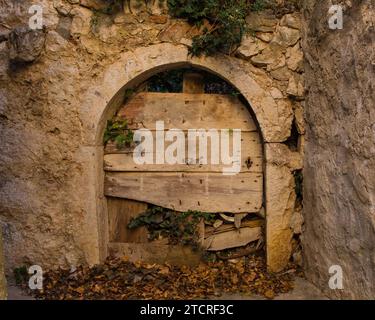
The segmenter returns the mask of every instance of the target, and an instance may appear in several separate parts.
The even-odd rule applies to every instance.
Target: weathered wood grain
[[[125,199],[108,197],[107,200],[108,215],[109,229],[109,242],[125,242],[144,243],[148,241],[148,233],[146,227],[140,227],[133,230],[128,229],[127,226],[131,219],[146,211],[147,209],[147,204],[141,202]]]
[[[206,212],[231,212],[235,213],[254,212],[258,212],[262,205],[263,185],[262,174],[254,173],[243,173],[232,176],[225,176],[220,173],[167,173],[163,172],[147,173],[119,173],[107,172],[105,179],[105,194],[109,196],[125,198],[149,203],[179,211],[196,210]]]
[[[207,94],[167,93],[144,92],[138,94],[128,101],[124,107],[118,112],[118,116],[126,118],[129,122],[129,127],[133,129],[144,128],[152,130],[156,129],[155,121],[164,121],[165,129],[170,129],[177,128],[182,130],[193,129],[240,129],[243,131],[256,131],[257,127],[250,113],[237,97],[229,95]]]
[[[155,140],[153,145],[153,164],[144,164],[140,165],[136,164],[133,158],[133,153],[135,146],[121,150],[113,149],[113,147],[107,147],[107,152],[113,151],[115,153],[109,153],[104,156],[104,169],[107,171],[169,171],[188,172],[192,171],[209,172],[222,172],[224,167],[229,167],[229,165],[217,164],[211,164],[211,140],[208,138],[207,149],[207,156],[208,164],[199,164],[199,158],[202,154],[199,149],[199,143],[197,138],[196,143],[196,148],[195,165],[190,161],[189,154],[189,140],[186,135],[185,142],[185,164],[156,164],[156,145]],[[242,134],[241,141],[241,172],[263,172],[262,163],[262,146],[259,140],[259,135],[255,132],[247,132]],[[230,141],[229,149],[231,154],[233,149],[232,146],[232,141]],[[165,146],[165,150],[171,143],[166,141]],[[157,134],[153,131],[154,141]],[[219,151],[218,156],[219,161],[221,162]]]
[[[164,165],[166,164],[145,164],[139,165],[134,163],[133,156],[132,154],[109,154],[104,156],[104,170],[112,172],[217,172],[215,173],[223,172],[223,168],[230,167],[225,165],[215,165],[209,164],[205,165],[193,164],[186,165],[182,164]],[[247,158],[243,157],[241,165],[241,172],[262,173],[262,158],[251,158],[252,163],[251,167],[247,166],[246,162]]]
[[[220,228],[215,228],[210,226],[206,226],[205,229],[205,238],[206,238],[213,235],[230,231],[235,231],[237,230],[234,225],[235,224],[224,224],[219,227]],[[241,227],[250,227],[248,228],[260,227],[264,226],[264,219],[253,219],[255,220],[250,220],[242,222]]]
[[[109,255],[117,257],[128,257],[130,261],[134,262],[138,261],[142,261],[150,263],[156,263],[161,264],[168,263],[172,265],[176,265],[183,266],[183,265],[194,266],[198,265],[201,261],[201,252],[197,251],[193,251],[191,247],[187,246],[156,244],[152,242],[148,243],[139,244],[135,243],[109,243],[108,246]]]
[[[104,169],[107,171],[166,171],[189,172],[193,171],[206,172],[222,172],[223,168],[229,165],[215,164],[211,164],[211,140],[208,138],[207,149],[207,159],[209,164],[199,164],[199,157],[201,154],[199,148],[199,142],[197,138],[196,143],[196,155],[195,159],[197,164],[192,164],[189,157],[189,141],[187,133],[185,137],[185,164],[175,164],[171,165],[167,164],[156,164],[156,145],[155,141],[156,133],[154,130],[153,134],[154,138],[153,149],[153,164],[144,164],[140,165],[136,164],[133,158],[133,154],[135,146],[125,148],[119,151],[113,143],[106,146],[106,154],[104,157]],[[241,172],[263,172],[262,158],[263,151],[261,143],[257,132],[243,132],[241,138]],[[233,142],[231,138],[229,147],[230,153],[233,151],[232,145]],[[172,143],[170,142],[165,142],[165,149]],[[219,159],[221,161],[219,152]]]
[[[200,94],[204,93],[204,89],[205,85],[204,81],[204,77],[203,75],[196,72],[186,72],[184,73],[183,82],[183,92],[185,93],[196,94]]]
[[[252,157],[263,157],[263,148],[261,140],[259,134],[256,132],[241,132],[241,153],[243,158]],[[104,152],[106,154],[126,154],[130,153],[132,154],[137,144],[134,141],[131,146],[125,146],[119,150],[114,142],[109,142],[106,146]],[[188,133],[185,129],[184,133],[185,137],[185,153],[188,158],[188,152],[189,142],[192,143],[194,142],[193,137],[189,137]],[[160,134],[160,131],[150,130],[153,137],[153,145],[154,153],[156,153],[156,137],[157,133]],[[200,137],[195,139],[196,151],[197,156],[199,153],[199,141],[205,142],[205,138]],[[210,157],[211,151],[212,141],[210,137],[207,137],[207,153]],[[234,137],[229,134],[229,151],[232,152],[233,150],[233,143]],[[164,140],[165,149],[174,142]],[[220,130],[218,133],[219,146],[221,142]],[[160,153],[164,150],[159,150]],[[165,130],[164,134],[167,132]]]
[[[164,134],[169,130],[177,129],[184,130],[185,136],[185,155],[179,164],[153,164],[139,165],[134,162],[133,156],[134,146],[118,151],[112,142],[105,147],[104,167],[106,171],[105,186],[105,194],[109,196],[146,202],[179,211],[195,210],[207,212],[231,212],[235,213],[258,212],[262,206],[263,198],[263,151],[261,137],[256,125],[246,107],[235,96],[195,93],[155,93],[143,92],[136,95],[119,111],[118,116],[126,118],[131,129],[145,128],[152,131],[154,140],[156,136],[156,129],[162,129],[156,126],[157,121],[164,121]],[[226,129],[229,133],[233,129],[241,129],[241,169],[239,174],[232,176],[223,175],[223,169],[232,166],[220,164],[211,164],[211,139],[208,139],[207,150],[208,164],[192,164],[189,153],[189,138],[187,133],[188,129]],[[186,91],[196,92],[202,90],[201,84],[194,84],[194,79],[185,78]],[[155,158],[166,150],[171,142],[165,142],[164,150],[155,151],[156,145],[155,140],[152,152],[153,163],[157,163]],[[197,149],[196,158],[199,162],[200,154]],[[197,138],[196,149],[200,145]]]
[[[215,234],[206,238],[204,242],[204,248],[209,251],[217,251],[231,248],[240,247],[248,244],[253,241],[260,239],[261,235],[261,227],[255,227],[253,228],[245,227],[238,230],[229,231],[221,233]]]

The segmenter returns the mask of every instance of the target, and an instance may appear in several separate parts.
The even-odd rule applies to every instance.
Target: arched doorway
[[[107,120],[112,118],[122,105],[128,89],[133,88],[159,72],[173,68],[194,67],[208,71],[218,75],[236,88],[243,96],[246,101],[250,104],[262,135],[264,144],[264,200],[266,216],[266,243],[267,263],[270,270],[275,271],[280,271],[287,265],[292,251],[291,243],[293,232],[290,227],[290,222],[295,200],[293,171],[302,169],[302,159],[300,151],[294,153],[283,143],[289,138],[293,119],[290,114],[291,106],[287,99],[273,97],[269,89],[273,79],[267,78],[262,72],[246,65],[241,61],[235,58],[226,56],[204,57],[190,57],[186,46],[164,43],[151,46],[139,48],[132,52],[123,53],[116,62],[108,66],[101,77],[93,80],[93,84],[84,94],[80,114],[80,118],[85,129],[83,139],[83,155],[90,153],[90,167],[88,167],[88,177],[93,182],[91,192],[93,201],[88,202],[88,212],[90,212],[90,226],[95,227],[92,234],[97,233],[97,238],[91,240],[97,242],[97,246],[90,245],[86,251],[92,264],[107,257],[108,231],[108,212],[103,188],[104,184],[103,155],[103,136],[106,126]]]
[[[181,247],[173,247],[163,250],[155,250],[155,241],[151,244],[142,230],[135,232],[128,230],[127,225],[151,204],[181,213],[199,212],[216,214],[214,226],[208,222],[202,223],[200,230],[201,245],[208,251],[216,251],[249,245],[257,240],[257,246],[263,242],[262,230],[264,214],[263,202],[263,142],[255,119],[239,92],[221,79],[210,74],[196,69],[180,69],[181,79],[174,79],[176,73],[171,72],[163,76],[170,79],[163,83],[160,76],[155,76],[135,89],[128,90],[124,104],[108,124],[105,136],[107,142],[104,153],[105,186],[104,191],[107,198],[109,226],[109,252],[153,261],[168,260],[169,255],[158,256],[158,253],[173,250],[181,252]],[[139,135],[139,142],[136,146],[131,139],[138,140],[135,136]],[[167,223],[160,218],[159,226]],[[172,261],[185,260],[184,256]],[[173,87],[168,90],[169,83]],[[153,228],[157,227],[153,221]]]

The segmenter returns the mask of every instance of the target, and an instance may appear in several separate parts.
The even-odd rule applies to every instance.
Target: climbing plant
[[[173,69],[159,73],[155,75],[148,79],[147,84],[147,88],[149,92],[153,92],[174,93],[182,92],[183,88],[183,79],[184,69]]]
[[[204,55],[212,55],[218,52],[230,54],[239,46],[245,33],[253,31],[247,28],[246,18],[250,11],[260,11],[264,9],[272,9],[276,15],[284,14],[301,8],[301,0],[101,0],[107,4],[104,8],[98,10],[94,10],[95,14],[91,23],[94,27],[98,20],[98,15],[103,14],[114,14],[127,7],[131,10],[131,3],[136,6],[142,7],[142,5],[148,6],[157,3],[162,7],[166,1],[170,16],[174,18],[186,19],[191,24],[197,28],[198,34],[193,37],[190,49],[190,53],[195,56]]]
[[[157,74],[153,76],[147,80],[147,91],[149,92],[178,93],[183,91],[183,81],[184,73],[193,71],[193,72],[201,74],[203,77],[205,85],[204,92],[211,94],[228,94],[236,96],[240,95],[239,91],[227,82],[224,80],[208,72],[202,70],[191,68],[183,68],[179,69],[174,69],[162,72]]]
[[[96,10],[99,12],[106,14],[113,14],[121,10],[123,10],[124,2],[124,0],[104,0],[105,3],[106,1],[107,6],[102,9]]]
[[[121,149],[125,147],[126,146],[130,146],[133,140],[133,138],[134,134],[132,130],[128,128],[128,125],[126,120],[122,119],[117,119],[113,120],[108,120],[106,129],[104,135],[104,143],[105,145],[109,142],[111,141],[116,143],[117,148]]]
[[[201,220],[211,223],[213,223],[215,219],[215,215],[198,211],[176,212],[168,209],[156,206],[153,206],[138,216],[134,218],[129,222],[128,227],[130,229],[134,229],[142,226],[146,227],[149,233],[149,240],[155,240],[160,238],[160,237],[168,239],[170,244],[177,244],[190,245],[194,248],[198,248],[198,232],[197,228],[198,224]]]
[[[202,54],[207,55],[211,55],[217,52],[231,53],[241,42],[243,35],[247,32],[246,21],[246,17],[251,10],[261,10],[263,7],[263,0],[167,0],[169,11],[171,17],[187,19],[187,21],[194,25],[200,30],[200,34],[193,37],[192,45],[190,49],[191,54],[197,56]]]

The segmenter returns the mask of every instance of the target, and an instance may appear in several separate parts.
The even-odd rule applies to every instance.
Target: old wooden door
[[[130,128],[134,131],[142,128],[150,131],[153,137],[153,149],[146,151],[152,153],[153,162],[146,164],[136,164],[133,156],[134,146],[120,150],[112,144],[106,145],[104,158],[105,182],[105,195],[112,201],[116,199],[128,199],[134,216],[145,209],[144,202],[183,212],[189,210],[217,213],[254,213],[260,211],[263,203],[263,157],[261,136],[253,119],[246,107],[235,95],[204,94],[200,82],[186,76],[183,93],[168,93],[140,92],[133,97],[118,111],[118,117],[127,119]],[[220,134],[226,130],[229,134],[229,151],[231,147],[233,133],[240,131],[241,146],[240,169],[238,173],[229,175],[222,174],[228,164],[210,162],[215,155],[211,152],[214,147],[213,140],[207,138],[207,146],[204,142],[202,147],[207,147],[207,162],[200,163],[199,136],[196,141],[197,157],[195,165],[188,157],[189,139],[188,132],[192,129],[208,130],[216,129]],[[178,129],[184,132],[186,161],[173,164],[157,161],[163,158],[163,154],[173,141],[164,141],[164,147],[155,141],[159,122],[162,121],[164,134],[171,130]],[[115,224],[127,222],[131,216],[110,220],[110,229],[119,229]],[[118,241],[129,241],[129,239],[116,235]],[[138,234],[130,240],[140,241]]]

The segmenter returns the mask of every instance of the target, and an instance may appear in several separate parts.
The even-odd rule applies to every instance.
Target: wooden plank
[[[104,156],[104,170],[111,172],[218,172],[216,173],[223,172],[223,168],[230,166],[222,165],[210,165],[188,164],[190,165],[176,164],[170,165],[148,164],[138,165],[134,163],[133,156],[132,154],[109,154]],[[251,168],[250,166],[249,168],[245,162],[247,158],[243,158],[241,165],[241,172],[243,173],[247,172],[258,173],[262,173],[262,158],[251,158],[252,162]]]
[[[186,136],[185,145],[185,164],[156,164],[156,147],[154,147],[153,158],[153,164],[147,164],[137,165],[133,158],[133,152],[135,147],[128,148],[112,153],[106,154],[104,157],[104,169],[107,171],[158,171],[189,172],[193,171],[206,172],[222,172],[224,167],[229,167],[228,165],[216,164],[211,165],[211,142],[208,138],[207,149],[207,156],[208,164],[192,164],[189,160],[188,144],[188,139]],[[241,172],[263,172],[262,157],[262,146],[259,140],[259,136],[257,132],[246,132],[242,134],[241,153]],[[199,157],[201,154],[199,151],[199,144],[197,139],[196,144],[196,154],[195,161],[199,163]],[[165,151],[171,143],[166,141],[164,149]],[[232,140],[229,147],[230,153],[233,149]],[[154,141],[154,146],[157,144]],[[220,152],[218,156],[220,157]]]
[[[260,136],[258,132],[241,132],[241,150],[243,154],[248,154],[248,156],[253,156],[255,157],[263,155],[263,146]],[[120,153],[132,153],[136,145],[134,141],[131,146],[125,146],[119,150],[114,142],[108,142],[105,148],[105,154]],[[185,149],[187,155],[188,145],[189,141],[193,142],[195,138],[189,137],[188,131],[184,130],[185,140]],[[153,146],[157,145],[156,144],[156,134],[160,135],[160,131],[150,130],[153,136]],[[205,139],[201,137],[197,137],[195,140],[198,154],[199,148],[199,141],[204,141]],[[233,150],[233,136],[229,136],[229,150]],[[207,143],[209,149],[211,146],[211,138],[207,136]],[[165,149],[174,142],[165,141],[164,138],[165,145]],[[219,143],[221,140],[221,135],[219,130],[219,139]],[[169,130],[165,130],[164,137],[166,133]]]
[[[215,229],[214,227],[208,226],[205,227],[205,238],[207,238],[212,235],[230,231],[235,231],[237,230],[233,224],[224,224],[217,228]],[[260,227],[264,226],[264,220],[262,219],[257,219],[253,220],[243,221],[241,227],[246,227],[251,228]]]
[[[136,201],[118,198],[107,198],[107,202],[109,225],[109,242],[127,242],[144,243],[148,241],[148,233],[146,227],[140,227],[133,230],[128,229],[127,226],[131,219],[146,211],[148,206],[147,204]]]
[[[105,179],[105,194],[109,196],[125,198],[149,203],[178,211],[196,210],[204,212],[231,212],[235,213],[254,212],[258,212],[262,206],[263,187],[262,174],[254,173],[242,173],[231,176],[226,176],[221,173],[133,173],[119,173],[107,172]]]
[[[118,116],[127,119],[131,129],[146,128],[152,130],[156,130],[156,121],[164,121],[165,129],[170,129],[177,128],[182,130],[195,129],[240,129],[243,131],[257,131],[257,127],[250,113],[237,97],[229,95],[207,94],[167,93],[143,92],[136,95],[118,112]]]
[[[198,94],[204,93],[204,88],[205,86],[204,79],[203,75],[195,72],[186,72],[184,73],[183,82],[183,93]]]
[[[116,257],[128,257],[130,261],[134,262],[138,261],[142,261],[150,263],[156,263],[160,264],[169,263],[170,265],[174,265],[183,266],[181,265],[196,266],[201,262],[201,252],[197,251],[193,251],[191,247],[187,246],[173,245],[162,245],[151,242],[143,244],[131,243],[108,243],[108,250],[110,255]]]
[[[205,239],[204,243],[204,247],[209,251],[216,251],[244,246],[248,244],[253,241],[260,239],[262,231],[261,227],[257,227],[253,228],[245,227],[240,229],[217,234],[211,236]]]

